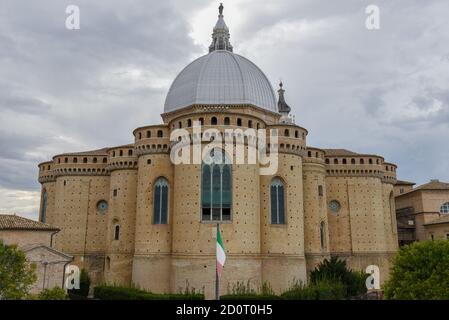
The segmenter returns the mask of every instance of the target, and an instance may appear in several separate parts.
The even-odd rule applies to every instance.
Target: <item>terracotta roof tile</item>
[[[8,215],[0,214],[0,230],[39,230],[56,231],[61,230],[57,228],[44,223],[25,218],[20,216],[14,215]]]
[[[413,190],[449,190],[449,183],[441,182],[438,180],[431,180],[430,182],[417,187]]]
[[[359,154],[349,150],[345,149],[323,149],[325,152],[326,156],[354,156],[359,155]]]
[[[397,180],[396,185],[414,185],[417,183],[401,180]]]

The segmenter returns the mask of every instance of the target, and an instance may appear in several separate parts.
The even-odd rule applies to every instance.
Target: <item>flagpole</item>
[[[220,282],[218,271],[218,263],[216,260],[216,274],[215,291],[215,296],[216,300],[220,300],[219,289],[219,280]],[[218,236],[219,228],[219,224],[217,222],[217,238]]]

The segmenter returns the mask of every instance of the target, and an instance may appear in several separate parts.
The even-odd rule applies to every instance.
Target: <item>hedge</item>
[[[102,285],[94,288],[94,296],[96,299],[107,300],[204,300],[204,295],[199,293],[190,293],[168,294],[158,294],[145,291],[140,289],[134,288],[114,286],[110,286]]]
[[[282,297],[272,294],[274,295],[254,294],[228,294],[220,296],[220,300],[280,300],[281,298]]]

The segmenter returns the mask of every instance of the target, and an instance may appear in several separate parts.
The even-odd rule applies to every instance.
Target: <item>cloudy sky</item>
[[[138,126],[159,123],[167,90],[177,73],[193,59],[207,52],[213,25],[217,18],[218,1],[69,0],[0,0],[0,213],[12,212],[37,219],[40,186],[37,181],[37,164],[61,152],[79,151],[133,142],[132,130]],[[283,79],[286,97],[298,124],[309,129],[308,144],[319,147],[345,148],[360,152],[376,153],[399,165],[398,174],[401,179],[424,183],[433,177],[449,182],[449,0],[325,0],[285,0],[279,1],[223,0],[225,20],[230,29],[234,51],[252,60],[266,73],[274,86]],[[72,4],[80,7],[81,30],[69,30],[65,28],[66,7]],[[380,9],[380,30],[367,30],[365,7],[375,3]]]

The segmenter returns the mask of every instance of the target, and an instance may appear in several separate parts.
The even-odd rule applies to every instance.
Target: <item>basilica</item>
[[[393,187],[396,180],[396,165],[375,154],[363,154],[343,149],[322,149],[307,144],[308,131],[294,121],[281,84],[276,94],[269,80],[258,65],[233,51],[228,28],[220,5],[218,19],[214,28],[209,52],[190,63],[175,78],[167,94],[161,124],[152,124],[134,129],[132,143],[84,152],[57,154],[49,161],[39,164],[39,181],[42,186],[39,220],[61,229],[53,238],[53,247],[74,257],[74,263],[88,272],[94,284],[107,283],[128,286],[133,285],[157,293],[179,292],[187,288],[205,292],[206,298],[214,297],[217,223],[220,229],[227,258],[222,275],[221,293],[225,294],[238,282],[250,283],[255,290],[268,283],[277,293],[285,290],[295,281],[307,282],[308,274],[322,259],[337,256],[345,259],[353,270],[364,270],[369,265],[379,265],[381,283],[388,279],[391,260],[398,246]],[[254,129],[277,133],[275,137],[267,135],[267,151],[276,150],[276,169],[272,172],[260,172],[264,165],[259,162],[234,163],[235,149],[214,148],[207,152],[209,161],[174,164],[171,154],[177,142],[172,139],[173,132],[181,130],[194,140],[198,135],[193,131],[196,123],[204,130],[212,129],[223,134],[228,129]],[[206,148],[208,138],[200,132],[199,148]],[[243,150],[248,151],[252,139],[243,139]]]

